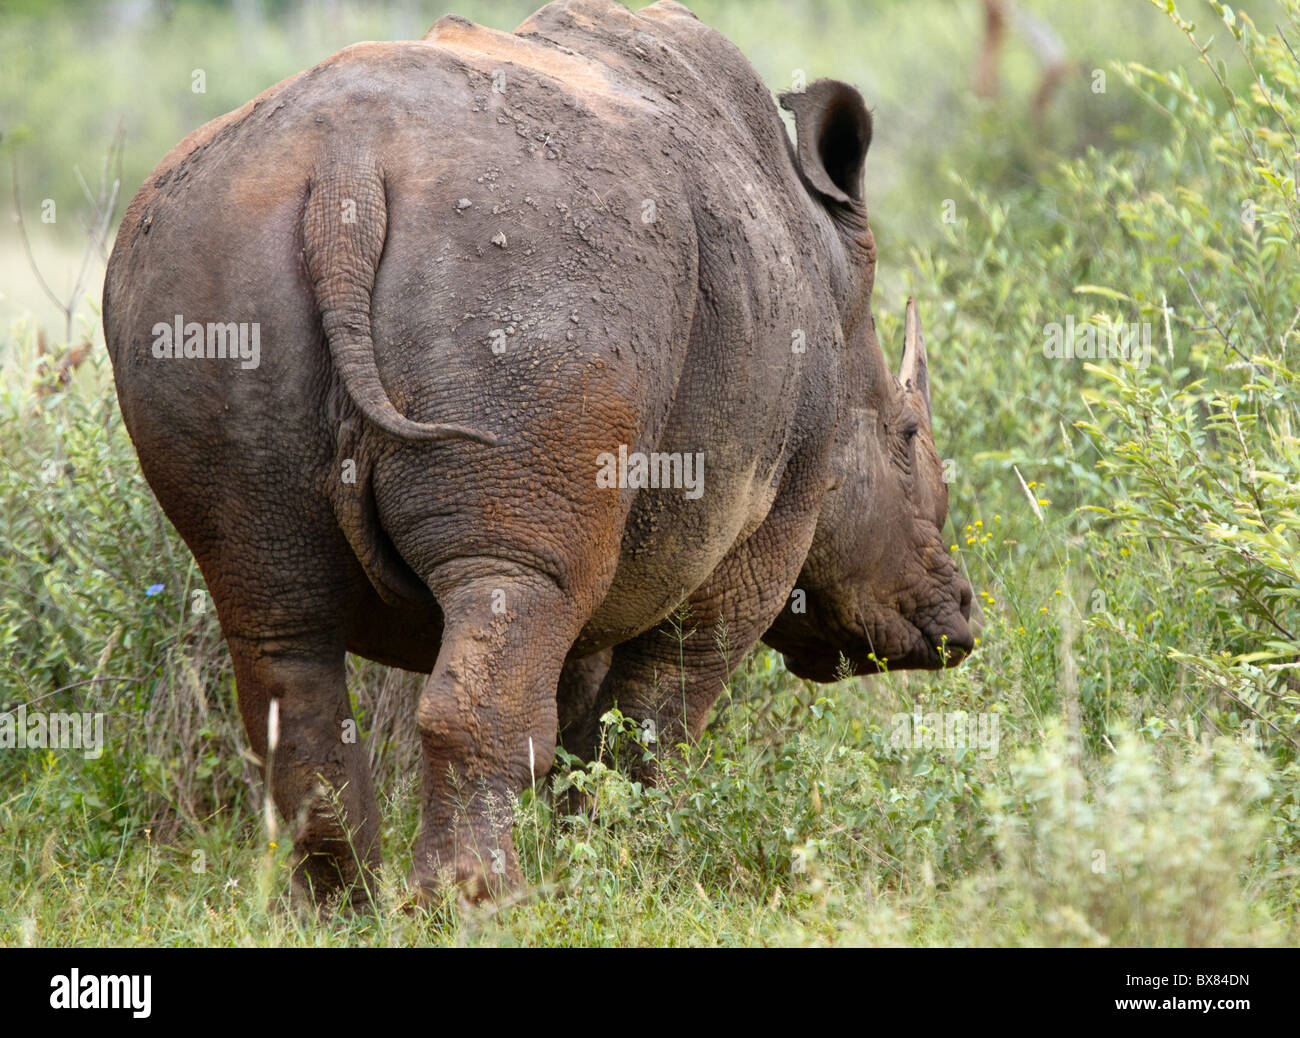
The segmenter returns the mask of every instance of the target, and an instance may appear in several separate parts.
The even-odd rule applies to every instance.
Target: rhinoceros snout
[[[936,622],[928,627],[922,626],[929,638],[934,653],[942,667],[956,666],[974,651],[976,632],[971,622],[971,613],[973,598],[973,590],[966,578],[956,575],[955,597],[951,605],[940,613]]]

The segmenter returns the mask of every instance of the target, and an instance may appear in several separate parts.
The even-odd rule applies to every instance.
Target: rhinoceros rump
[[[876,338],[870,305],[876,255],[861,192],[872,119],[853,87],[826,79],[780,99],[796,125],[793,146],[765,86],[737,49],[678,4],[663,1],[634,14],[608,0],[570,0],[546,6],[509,35],[446,16],[419,42],[356,44],[196,131],[166,156],[130,204],[109,263],[102,311],[122,411],[150,486],[200,563],[235,664],[240,708],[253,750],[265,754],[268,705],[277,700],[280,734],[270,777],[278,807],[295,825],[295,882],[321,897],[343,886],[362,898],[379,857],[378,812],[363,745],[343,739],[351,716],[344,675],[345,652],[428,673],[416,711],[424,756],[423,823],[412,880],[427,887],[450,874],[473,896],[519,882],[506,802],[551,767],[557,738],[576,754],[597,753],[597,717],[614,703],[638,724],[652,720],[663,750],[699,733],[727,675],[760,638],[784,653],[793,672],[827,682],[844,658],[853,672],[953,664],[970,650],[969,595],[940,538],[948,501],[930,431],[929,386],[918,318],[910,305],[902,375],[891,375]],[[259,327],[260,359],[254,367],[206,356],[153,356],[153,327],[176,322]],[[698,458],[699,487],[650,485],[634,475],[635,457]],[[629,459],[621,480],[599,479],[602,456]],[[680,643],[671,619],[683,602],[691,615]]]

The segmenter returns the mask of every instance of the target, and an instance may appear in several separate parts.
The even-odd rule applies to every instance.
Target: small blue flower
[[[146,589],[146,595],[152,597],[161,593],[164,589],[165,585],[161,584],[153,584]]]

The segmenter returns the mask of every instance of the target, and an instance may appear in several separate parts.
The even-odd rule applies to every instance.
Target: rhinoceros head
[[[974,647],[969,621],[972,589],[956,568],[942,536],[949,495],[931,432],[930,385],[926,354],[916,304],[908,300],[901,371],[892,375],[877,339],[869,302],[874,281],[875,249],[862,200],[861,174],[872,123],[858,92],[845,84],[823,79],[781,102],[795,113],[797,139],[796,160],[805,186],[830,215],[846,262],[835,289],[846,350],[844,393],[834,446],[832,483],[824,498],[813,541],[789,603],[763,640],[784,654],[792,672],[817,681],[835,680],[843,655],[856,675],[887,669],[936,669],[960,662]]]

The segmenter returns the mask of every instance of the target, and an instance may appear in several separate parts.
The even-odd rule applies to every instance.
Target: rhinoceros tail
[[[498,441],[491,435],[458,425],[412,421],[397,410],[382,384],[376,362],[371,329],[371,294],[387,231],[387,209],[382,174],[376,162],[332,163],[318,167],[312,180],[303,219],[304,253],[332,360],[352,401],[369,422],[397,438],[416,441],[467,439],[491,445]]]

